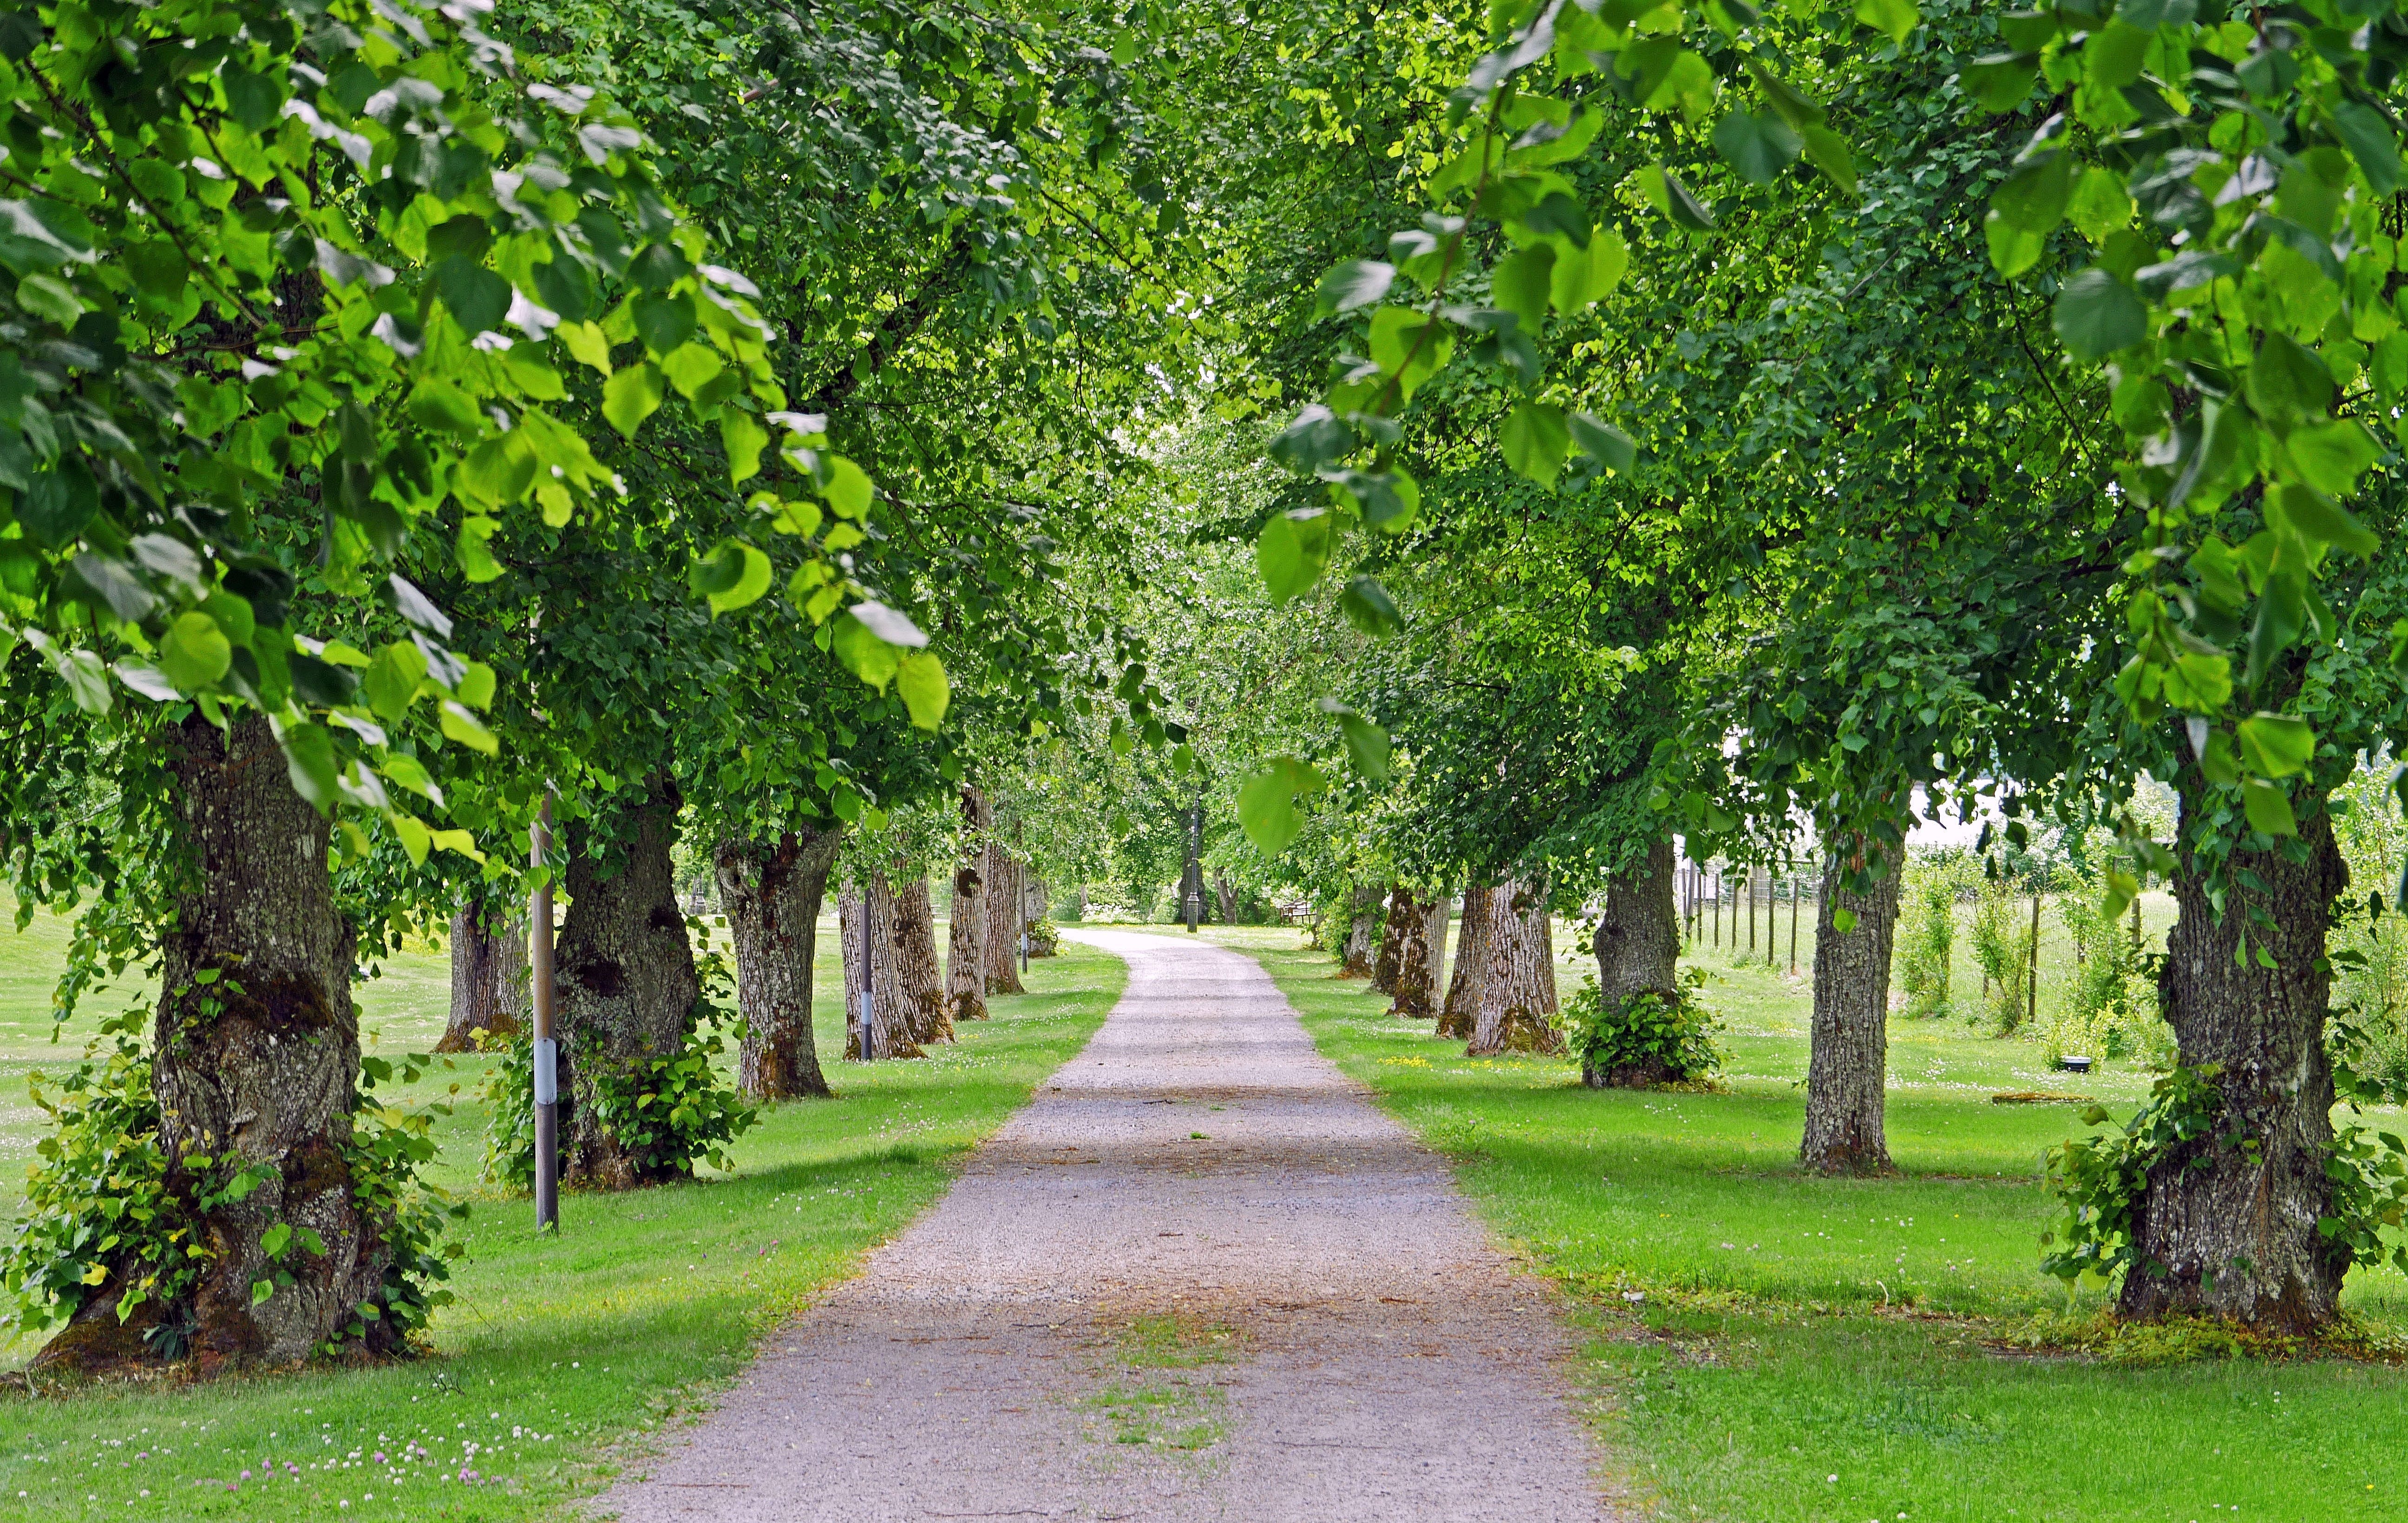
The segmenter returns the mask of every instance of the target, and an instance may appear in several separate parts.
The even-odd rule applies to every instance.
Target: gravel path
[[[1182,939],[1092,930],[1078,938],[1125,958],[1126,993],[1091,1043],[971,1158],[949,1196],[766,1348],[738,1386],[642,1478],[629,1478],[595,1505],[631,1523],[1041,1518],[1185,1520],[1601,1520],[1612,1517],[1556,1365],[1572,1346],[1549,1287],[1512,1272],[1475,1222],[1442,1166],[1314,1050],[1290,1005],[1252,958]]]

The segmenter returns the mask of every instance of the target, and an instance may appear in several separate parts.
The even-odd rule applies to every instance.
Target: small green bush
[[[1900,988],[1906,996],[1906,1014],[1921,1018],[1944,1018],[1952,1013],[1953,953],[1956,940],[1956,908],[1962,889],[1971,884],[1971,862],[1959,853],[1918,859],[1908,867],[1903,886],[1904,902],[1896,943]]]
[[[1053,920],[1041,917],[1030,924],[1027,929],[1029,955],[1033,957],[1046,957],[1057,955],[1059,948],[1059,930]]]
[[[1690,969],[1677,996],[1669,1001],[1657,991],[1641,991],[1609,1012],[1594,975],[1584,977],[1581,986],[1563,1004],[1555,1019],[1570,1056],[1581,1063],[1584,1081],[1593,1087],[1632,1087],[1706,1083],[1722,1066],[1712,1034],[1718,1025],[1695,996],[1703,974]]]

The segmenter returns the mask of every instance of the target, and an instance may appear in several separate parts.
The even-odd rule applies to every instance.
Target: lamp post
[[[558,1230],[557,1056],[553,945],[553,884],[549,860],[553,815],[553,794],[547,789],[531,839],[530,866],[538,873],[530,906],[530,961],[533,1036],[532,1041],[534,1100],[534,1189],[538,1229]]]

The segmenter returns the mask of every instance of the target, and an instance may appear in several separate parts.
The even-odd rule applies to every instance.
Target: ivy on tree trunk
[[[684,919],[676,899],[671,854],[681,794],[666,774],[654,773],[640,802],[617,806],[618,840],[605,847],[589,821],[570,823],[565,886],[569,900],[555,951],[561,1050],[563,1183],[576,1187],[623,1190],[685,1176],[686,1161],[612,1135],[595,1102],[603,1088],[637,1062],[681,1053],[701,988]]]
[[[106,1284],[39,1355],[40,1366],[95,1373],[145,1362],[144,1330],[165,1320],[190,1322],[189,1352],[200,1372],[297,1362],[342,1335],[365,1302],[379,1303],[389,1256],[380,1223],[359,1207],[348,1154],[360,1063],[356,1013],[350,992],[355,937],[335,910],[328,857],[330,825],[293,789],[281,749],[265,718],[246,713],[224,734],[196,714],[174,729],[169,741],[184,862],[172,928],[164,936],[153,1070],[169,1195],[191,1205],[194,1245],[209,1258],[187,1306],[144,1305],[124,1324],[116,1315],[122,1285]],[[323,1254],[294,1245],[271,1261],[262,1237],[279,1222],[315,1232]],[[238,1200],[218,1199],[229,1175],[255,1165],[264,1178]],[[389,1349],[394,1334],[384,1319],[365,1320],[368,1347]]]
[[[1621,872],[1609,879],[1604,908],[1591,943],[1598,965],[1599,1002],[1607,1013],[1618,1012],[1638,995],[1654,994],[1669,1008],[1680,1002],[1678,962],[1682,941],[1676,902],[1676,873],[1671,842],[1657,841]],[[1591,1087],[1642,1087],[1663,1083],[1675,1076],[1670,1064],[1626,1065],[1603,1071],[1584,1061],[1583,1081]]]
[[[1440,976],[1443,962],[1449,899],[1443,894],[1426,898],[1413,897],[1403,928],[1390,1014],[1411,1019],[1429,1019],[1436,1015]]]
[[[1375,940],[1378,927],[1382,898],[1379,888],[1372,884],[1356,884],[1350,889],[1347,906],[1348,921],[1339,976],[1342,978],[1371,978],[1374,974]]]
[[[768,1100],[831,1095],[817,1055],[812,1022],[812,983],[817,923],[829,873],[842,835],[840,824],[782,834],[774,845],[734,838],[719,843],[714,862],[721,900],[734,944],[738,1008],[744,1022],[738,1066],[738,1087],[748,1099]]]
[[[2224,1316],[2281,1331],[2307,1332],[2332,1319],[2349,1257],[2346,1250],[2316,1230],[2333,1195],[2326,1171],[2335,1093],[2323,1038],[2331,986],[2324,939],[2335,905],[2349,878],[2325,799],[2301,790],[2298,836],[2267,851],[2237,850],[2227,864],[2220,908],[2186,830],[2172,884],[2178,909],[2160,981],[2161,1004],[2186,1068],[2213,1068],[2218,1113],[2201,1136],[2170,1148],[2154,1161],[2133,1216],[2133,1259],[2120,1296],[2119,1312],[2136,1318],[2178,1312]],[[2220,804],[2208,798],[2194,767],[2177,781],[2186,825]]]

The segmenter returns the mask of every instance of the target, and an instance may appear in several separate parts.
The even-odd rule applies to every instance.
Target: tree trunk
[[[991,843],[987,855],[989,914],[987,928],[986,994],[991,995],[1025,993],[1017,967],[1022,929],[1022,867],[998,845]]]
[[[946,991],[953,1022],[987,1019],[985,962],[990,915],[986,875],[988,837],[992,827],[991,812],[982,791],[967,783],[961,790],[960,802],[964,832],[964,853],[953,877],[953,900],[950,914]]]
[[[1392,886],[1388,898],[1388,906],[1373,964],[1370,985],[1375,992],[1395,996],[1410,922],[1418,917],[1419,910],[1412,891],[1400,883]]]
[[[481,1030],[498,1036],[517,1035],[525,1031],[529,1007],[528,927],[523,916],[495,905],[461,909],[451,917],[451,1006],[447,1030],[433,1051],[445,1055],[478,1051],[476,1033]]]
[[[251,714],[233,721],[229,739],[196,714],[171,734],[179,835],[190,862],[164,937],[152,1081],[161,1110],[159,1141],[168,1159],[165,1190],[190,1213],[194,1246],[210,1256],[188,1307],[144,1303],[123,1323],[116,1314],[126,1286],[113,1273],[36,1359],[39,1368],[99,1374],[151,1362],[142,1333],[162,1321],[190,1317],[190,1355],[202,1373],[297,1362],[356,1328],[370,1351],[390,1351],[397,1340],[388,1319],[360,1317],[360,1303],[384,1304],[385,1225],[358,1203],[349,1155],[361,1052],[351,995],[354,935],[336,912],[328,863],[329,824],[294,792],[267,721]],[[273,1263],[263,1251],[262,1233],[279,1221],[316,1231],[324,1254],[292,1245]],[[243,1198],[198,1210],[195,1197],[215,1192],[239,1167],[266,1165],[266,1179]],[[281,1269],[296,1280],[254,1306],[251,1287]]]
[[[1681,1000],[1677,964],[1681,948],[1672,849],[1670,841],[1658,841],[1624,872],[1609,880],[1605,905],[1592,942],[1598,968],[1598,992],[1604,1009],[1614,1012],[1641,994],[1654,993],[1669,1006]],[[1623,1065],[1610,1070],[1598,1070],[1584,1062],[1583,1082],[1590,1087],[1646,1087],[1676,1077],[1668,1065],[1658,1062]]]
[[[735,948],[738,1008],[746,1025],[739,1052],[738,1085],[746,1098],[767,1100],[832,1095],[817,1056],[812,1022],[812,985],[816,928],[827,880],[843,831],[840,824],[782,834],[775,847],[733,838],[719,843],[714,863],[722,904]]]
[[[2186,1313],[2222,1316],[2285,1332],[2311,1332],[2332,1318],[2349,1257],[2315,1229],[2332,1202],[2325,1167],[2335,1090],[2322,1039],[2331,984],[2325,941],[2331,910],[2349,880],[2324,799],[2300,797],[2298,844],[2307,860],[2295,863],[2285,850],[2234,852],[2220,917],[2189,841],[2183,841],[2173,884],[2178,911],[2160,980],[2161,1003],[2186,1068],[2219,1067],[2212,1082],[2222,1102],[2210,1134],[2173,1147],[2153,1166],[2134,1222],[2134,1266],[2125,1279],[2118,1310],[2130,1318]],[[2179,779],[2186,820],[2203,807],[2195,772]],[[2247,886],[2243,873],[2254,874],[2263,888]]]
[[[681,1053],[701,991],[691,945],[675,894],[671,852],[681,798],[667,776],[652,776],[644,803],[621,807],[621,840],[604,848],[586,821],[570,822],[565,885],[569,900],[555,952],[562,1069],[563,1183],[586,1188],[626,1189],[686,1176],[688,1163],[612,1135],[595,1104],[604,1085],[624,1086],[638,1067]]]
[[[911,1044],[955,1041],[954,1028],[947,1010],[946,990],[933,934],[933,909],[925,872],[912,869],[898,891],[882,875],[874,878],[873,892],[885,894],[887,912],[886,927],[890,960],[896,974],[894,1003],[889,1007]]]
[[[1466,1056],[1485,1056],[1505,1052],[1561,1053],[1563,1041],[1550,1020],[1557,1010],[1545,880],[1511,876],[1496,889],[1491,902],[1487,970],[1473,1018],[1473,1033]]]
[[[1411,896],[1401,929],[1393,1002],[1388,1013],[1410,1019],[1430,1019],[1437,1013],[1440,970],[1442,963],[1447,899],[1443,895],[1426,899]]]
[[[1496,890],[1472,884],[1465,890],[1454,971],[1435,1032],[1440,1037],[1469,1041],[1473,1033],[1475,1017],[1488,967],[1491,909]]]
[[[1051,895],[1044,879],[1030,876],[1025,879],[1023,925],[1032,927],[1050,913]],[[1053,946],[1032,937],[1030,950],[1031,958],[1056,955]]]
[[[1237,893],[1234,884],[1226,873],[1216,873],[1213,880],[1214,894],[1218,908],[1219,920],[1222,925],[1236,925],[1238,913]]]
[[[1358,884],[1350,890],[1348,909],[1348,928],[1339,974],[1340,978],[1370,978],[1374,972],[1375,940],[1383,897],[1375,885]]]
[[[862,957],[865,914],[869,924],[872,1013],[877,1033],[875,1058],[917,1058],[925,1055],[912,1040],[898,999],[899,974],[895,956],[893,897],[882,876],[873,874],[867,884],[847,884],[838,895],[839,937],[842,957],[847,1027],[846,1059],[860,1060],[864,1054],[861,1012],[864,969]]]
[[[1807,1105],[1800,1157],[1805,1167],[1824,1172],[1889,1171],[1885,1123],[1887,997],[1896,922],[1899,912],[1901,877],[1898,856],[1876,840],[1859,839],[1827,842],[1825,877],[1818,912]],[[1870,864],[1881,874],[1868,894],[1848,893],[1840,887],[1851,869]],[[1844,934],[1836,928],[1834,915],[1842,908],[1855,913],[1857,923]]]

